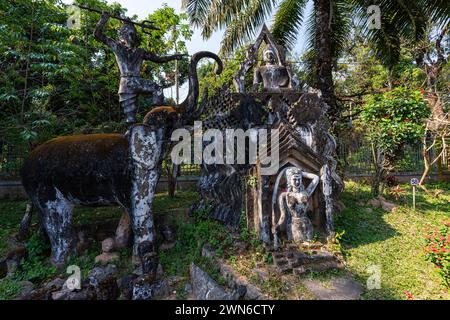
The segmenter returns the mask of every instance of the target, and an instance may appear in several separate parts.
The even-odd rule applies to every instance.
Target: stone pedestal
[[[332,269],[339,269],[344,267],[340,257],[328,251],[324,247],[318,246],[315,248],[304,248],[300,249],[297,245],[291,245],[278,252],[273,252],[272,254],[275,267],[278,272],[283,273],[292,273],[296,275],[301,275],[313,271],[321,272]]]

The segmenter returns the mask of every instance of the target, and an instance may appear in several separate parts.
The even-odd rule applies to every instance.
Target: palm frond
[[[306,24],[306,51],[314,51],[315,43],[316,24],[315,17],[315,8],[312,9],[307,19]]]
[[[284,0],[279,6],[275,15],[274,19],[274,23],[272,27],[272,33],[274,37],[278,43],[286,48],[292,48],[295,43],[298,34],[298,30],[303,22],[304,9],[308,0]]]
[[[305,52],[302,58],[303,62],[303,66],[302,66],[306,81],[310,86],[314,86],[316,82],[316,76],[315,63],[316,59],[315,42],[316,27],[315,14],[315,8],[313,8],[307,18],[306,23],[306,33],[305,42],[306,40]]]
[[[347,0],[336,0],[332,2],[332,17],[331,28],[332,32],[331,36],[332,46],[332,50],[333,58],[337,59],[340,57],[343,50],[348,44],[349,36],[351,32],[352,14],[352,7]]]
[[[442,29],[445,29],[450,23],[450,5],[448,0],[420,0],[421,4],[421,7],[425,8],[426,14],[429,18],[431,20]]]
[[[386,66],[391,67],[397,63],[400,56],[400,50],[401,40],[414,43],[420,41],[425,37],[429,21],[431,16],[442,19],[448,9],[441,8],[440,11],[435,8],[431,8],[429,4],[425,5],[424,0],[415,1],[395,0],[351,0],[354,10],[359,17],[359,23],[363,28],[364,33],[372,44],[379,58]],[[366,10],[371,5],[379,5],[381,13],[381,29],[368,29],[368,16]],[[435,4],[443,1],[434,0]]]
[[[182,0],[182,9],[186,10],[192,24],[196,26],[200,26],[205,20],[205,19],[209,12],[209,8],[211,5],[212,0]]]
[[[249,39],[254,35],[256,29],[260,28],[273,9],[274,5],[277,1],[275,0],[251,0],[243,12],[237,14],[227,28],[221,44],[221,53],[226,54],[232,51]]]
[[[209,12],[202,24],[202,36],[206,39],[210,37],[212,33],[229,25],[233,19],[237,14],[245,9],[248,3],[248,0],[235,0],[230,2],[229,0],[213,0],[209,9]]]
[[[389,68],[392,68],[398,62],[400,58],[401,44],[400,38],[397,32],[396,25],[390,21],[386,20],[382,21],[383,27],[379,30],[370,30],[368,34],[370,43],[374,50],[377,56],[383,64]]]

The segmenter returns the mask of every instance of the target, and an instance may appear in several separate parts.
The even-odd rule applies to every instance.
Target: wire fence
[[[12,144],[7,144],[1,141],[0,142],[0,180],[16,180],[20,178],[20,174],[24,159],[27,153],[25,149],[21,146]]]
[[[342,141],[339,143],[338,156],[341,165],[347,175],[369,175],[373,174],[375,169],[373,163],[372,148],[371,144],[365,141]],[[395,166],[394,173],[407,175],[412,174],[421,174],[424,170],[423,147],[421,143],[410,145],[404,145],[402,152],[401,159],[396,162]],[[446,151],[440,161],[434,164],[431,168],[430,173],[436,173],[439,169],[443,171],[450,171],[450,154]],[[441,149],[431,148],[428,153],[430,159],[434,159],[437,154],[441,152]]]
[[[373,162],[372,150],[371,145],[366,143],[350,146],[347,144],[343,143],[339,145],[338,157],[347,175],[369,175],[374,173],[375,168]],[[409,145],[404,147],[402,158],[396,163],[395,172],[403,174],[418,174],[422,172],[424,167],[424,162],[422,154],[422,146],[418,144],[419,145]],[[435,170],[435,165],[432,169]],[[433,153],[434,149],[430,152]]]
[[[371,175],[374,171],[372,156],[371,145],[366,142],[344,141],[339,143],[338,158],[340,164],[343,168],[346,175]],[[24,159],[27,153],[26,148],[15,145],[0,142],[0,180],[16,180],[20,179],[20,174]],[[422,153],[422,144],[410,145],[404,147],[402,159],[396,163],[396,173],[403,174],[419,174],[423,172],[424,163]],[[197,164],[182,164],[178,175],[190,177],[199,176],[201,172],[201,166]],[[442,161],[432,167],[431,173],[435,173],[438,169],[439,164],[443,171],[450,171],[450,154],[444,154]],[[163,167],[171,166],[170,158],[164,162]],[[434,158],[436,150],[431,148],[430,153],[430,158]],[[166,170],[163,170],[162,176],[166,175]]]
[[[20,180],[23,162],[26,157],[27,153],[27,149],[17,145],[2,143],[0,140],[0,180]],[[194,164],[182,164],[179,171],[179,175],[188,177],[193,176],[199,176],[201,171],[200,165]],[[170,160],[166,160],[162,167],[164,167],[168,165],[171,166]],[[167,173],[163,170],[163,176]]]

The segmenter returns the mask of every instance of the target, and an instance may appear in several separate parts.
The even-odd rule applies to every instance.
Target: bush
[[[450,291],[450,220],[445,222],[443,226],[429,230],[425,237],[426,246],[425,249],[426,255],[426,259],[434,264],[438,270],[439,276],[441,277],[443,285]]]
[[[361,118],[368,129],[369,137],[370,141],[383,151],[383,154],[391,160],[398,160],[402,154],[405,145],[415,143],[422,138],[425,130],[424,120],[428,118],[430,114],[430,110],[423,97],[422,93],[418,90],[411,90],[405,87],[398,87],[390,91],[370,97],[361,113]]]
[[[56,269],[48,260],[48,256],[50,252],[50,245],[41,235],[37,234],[31,236],[26,245],[28,254],[25,260],[15,274],[15,279],[30,281],[35,283],[39,283],[50,279],[58,273]]]

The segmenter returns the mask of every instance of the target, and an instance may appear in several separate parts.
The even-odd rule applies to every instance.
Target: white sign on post
[[[419,183],[419,180],[416,178],[412,178],[410,181],[411,186],[412,184],[413,192],[413,209],[415,212],[416,202],[415,196],[416,194],[416,187]]]

